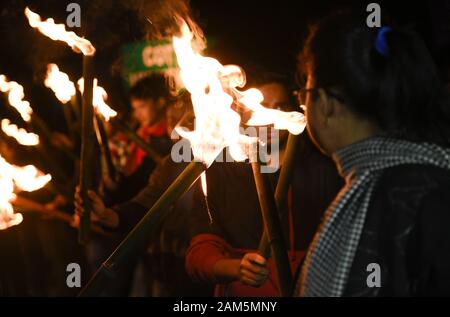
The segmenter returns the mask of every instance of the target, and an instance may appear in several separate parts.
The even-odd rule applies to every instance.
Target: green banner
[[[169,73],[174,72],[177,66],[176,57],[171,40],[153,40],[151,41],[147,41],[124,45],[122,48],[122,53],[124,65],[124,75],[129,85],[132,85],[140,79],[152,73]]]

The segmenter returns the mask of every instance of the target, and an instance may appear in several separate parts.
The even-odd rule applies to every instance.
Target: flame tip
[[[49,18],[43,22],[39,15],[26,7],[25,10],[25,14],[31,27],[36,28],[42,33],[53,40],[57,40],[62,41],[69,45],[73,49],[82,53],[87,56],[91,56],[95,54],[95,48],[90,41],[77,35],[72,31],[67,31],[64,24],[56,24],[53,18]]]

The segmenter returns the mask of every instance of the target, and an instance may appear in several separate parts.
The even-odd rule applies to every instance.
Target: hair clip
[[[375,43],[375,47],[378,53],[383,56],[388,56],[389,52],[389,48],[387,44],[385,34],[390,31],[393,30],[389,27],[384,26],[386,27],[381,27],[378,32]]]

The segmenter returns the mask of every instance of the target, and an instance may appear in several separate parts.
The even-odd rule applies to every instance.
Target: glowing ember
[[[95,49],[89,40],[82,38],[78,36],[73,32],[66,31],[64,24],[55,24],[54,20],[50,18],[45,21],[42,21],[40,16],[32,11],[27,7],[25,10],[25,14],[28,19],[30,26],[34,28],[37,28],[40,32],[53,40],[57,40],[65,42],[73,49],[76,51],[81,51],[85,55],[91,56],[95,54]]]
[[[63,72],[61,72],[56,64],[49,64],[47,67],[47,76],[44,82],[45,86],[51,89],[55,94],[58,100],[65,104],[70,101],[72,97],[76,94],[76,89],[74,83],[70,80],[68,75]]]
[[[51,180],[51,174],[44,175],[35,168],[34,166],[30,165],[23,167],[14,166],[10,164],[0,155],[0,188],[2,189],[0,192],[0,230],[6,229],[12,226],[20,224],[23,219],[22,215],[14,213],[11,203],[16,197],[14,190],[15,188],[26,191],[34,191],[43,187]]]
[[[23,86],[14,81],[8,82],[6,76],[0,74],[0,90],[4,93],[8,93],[8,100],[11,106],[13,106],[20,114],[24,121],[29,122],[31,119],[31,115],[33,112],[29,102],[23,99],[25,98]]]
[[[278,129],[287,129],[294,134],[300,134],[306,126],[303,114],[296,112],[288,113],[263,107],[261,103],[263,99],[262,95],[256,88],[241,92],[236,88],[245,86],[245,75],[240,67],[233,65],[222,65],[215,59],[203,56],[192,48],[193,35],[186,23],[182,23],[181,30],[181,37],[173,37],[173,44],[180,69],[180,77],[186,89],[190,92],[196,118],[196,127],[194,131],[188,132],[178,129],[178,133],[190,141],[195,159],[204,162],[208,167],[226,146],[234,160],[241,161],[248,158],[249,146],[255,143],[257,139],[240,134],[240,115],[231,108],[234,101],[238,102],[254,112],[248,124],[253,125],[265,125],[272,124]]]
[[[31,146],[38,145],[39,143],[39,136],[33,133],[28,133],[25,129],[21,128],[20,129],[17,125],[11,124],[11,122],[7,119],[3,119],[1,122],[1,127],[3,132],[7,135],[14,138],[19,144],[27,146]]]
[[[112,109],[108,104],[104,101],[107,100],[108,96],[104,88],[98,85],[98,80],[94,78],[93,99],[93,105],[96,111],[104,117],[105,121],[109,121],[111,117],[117,116],[117,112]],[[84,87],[84,81],[82,77],[77,83],[79,88],[80,92],[83,93]]]

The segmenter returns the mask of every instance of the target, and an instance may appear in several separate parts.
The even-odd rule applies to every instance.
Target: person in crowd
[[[216,162],[206,171],[208,198],[208,204],[203,203],[205,199],[200,189],[196,194],[197,200],[196,211],[191,221],[192,238],[186,256],[186,270],[193,279],[216,285],[215,296],[279,296],[273,259],[268,260],[256,252],[261,238],[263,225],[258,197],[250,164],[243,162]],[[311,238],[311,233],[316,229],[325,207],[333,198],[342,183],[332,162],[312,147],[306,136],[301,136],[293,180],[290,187],[286,211],[282,212],[282,222],[284,237],[287,247],[292,269],[297,267]],[[258,78],[249,85],[258,87],[264,96],[263,106],[290,112],[292,108],[285,78],[274,73],[265,72],[251,77]],[[282,154],[288,134],[280,132],[280,149]],[[271,173],[270,177],[272,188],[276,187],[278,173]]]
[[[95,179],[94,188],[101,194],[107,206],[115,206],[130,200],[146,186],[149,177],[156,166],[156,162],[143,150],[112,126],[107,126],[111,155],[115,166],[116,174],[114,178],[106,177],[100,173],[100,160],[94,161],[98,168],[94,168],[98,175]],[[130,97],[132,126],[140,137],[147,142],[159,154],[163,157],[170,152],[170,139],[167,134],[167,130],[165,118],[165,109],[172,99],[165,77],[161,74],[152,74],[140,80],[130,88]],[[114,231],[108,236],[94,235],[85,249],[89,265],[91,271],[95,271],[124,238],[124,232]],[[129,295],[136,266],[141,258],[137,252],[124,267],[119,278],[104,289],[103,296],[125,296]],[[73,226],[79,225],[76,217]],[[96,151],[101,151],[96,145]]]
[[[172,210],[160,226],[157,232],[149,233],[148,242],[140,252],[143,256],[142,264],[138,274],[144,278],[135,288],[138,295],[159,296],[203,296],[212,294],[210,288],[191,281],[184,271],[184,255],[189,243],[189,233],[186,229],[186,224],[191,215],[193,203],[193,188],[182,196],[171,208]],[[119,232],[125,234],[132,230],[146,213],[182,171],[187,166],[187,162],[175,162],[169,154],[155,167],[146,186],[134,197],[128,201],[110,208],[106,206],[103,199],[93,191],[88,192],[93,208],[92,218],[93,222],[101,224],[109,231]],[[168,105],[166,111],[166,134],[176,137],[175,126],[193,127],[193,114],[189,96],[185,95]],[[84,212],[81,205],[82,201],[77,190],[75,197],[75,205],[76,219]],[[180,141],[179,135],[173,142]],[[185,139],[180,142],[187,142]]]
[[[167,105],[171,101],[171,97],[164,75],[154,74],[139,80],[130,90],[130,100],[132,112],[132,119],[137,135],[149,143],[154,150],[163,157],[169,153],[171,144],[170,139],[167,135],[167,129],[165,117],[165,113]],[[122,176],[116,184],[108,186],[110,190],[106,192],[110,204],[118,204],[129,200],[137,194],[147,183],[148,178],[156,165],[153,159],[147,156],[146,152],[134,143],[129,141],[125,136],[120,133],[116,133],[110,143],[110,147],[112,152],[112,156],[118,171]]]
[[[18,225],[0,231],[1,249],[5,254],[1,262],[0,285],[0,296],[74,296],[78,293],[76,289],[68,288],[65,281],[66,275],[64,271],[59,269],[72,261],[76,262],[83,266],[86,262],[81,249],[76,240],[76,231],[71,228],[64,222],[45,211],[50,211],[48,205],[57,196],[56,192],[59,188],[49,182],[44,188],[30,192],[16,190],[16,197],[10,201],[15,213],[22,213],[23,221]],[[30,147],[21,146],[14,139],[1,135],[0,140],[0,155],[6,162],[18,166],[34,165],[41,171],[48,173],[44,164]],[[40,212],[33,212],[35,207],[42,208]],[[0,223],[4,220],[0,214]]]
[[[319,150],[332,157],[340,173],[345,179],[345,185],[330,205],[307,253],[298,278],[295,295],[306,296],[450,296],[450,238],[448,227],[450,220],[450,103],[432,59],[422,39],[412,30],[384,24],[379,28],[368,28],[365,16],[346,11],[337,13],[322,20],[312,28],[301,56],[301,71],[307,79],[304,95],[309,134]]]

